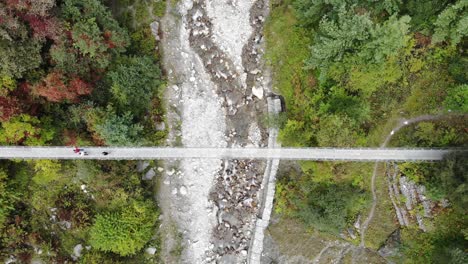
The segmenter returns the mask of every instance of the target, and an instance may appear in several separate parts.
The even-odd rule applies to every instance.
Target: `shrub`
[[[97,216],[94,224],[90,230],[90,241],[91,246],[102,251],[115,253],[124,256],[133,255],[143,248],[144,245],[151,239],[155,222],[158,216],[153,205],[149,202],[145,203],[133,200],[130,203],[115,211],[103,213]]]

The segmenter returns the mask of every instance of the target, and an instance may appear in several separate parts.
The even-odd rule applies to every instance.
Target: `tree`
[[[333,234],[337,234],[345,228],[347,224],[353,220],[357,212],[363,209],[369,197],[363,191],[347,182],[335,183],[316,182],[313,180],[314,176],[303,176],[306,179],[300,179],[301,183],[290,183],[287,190],[288,194],[284,202],[289,203],[291,208],[293,208],[292,215],[299,218],[307,227],[311,227],[320,231],[328,232]]]
[[[297,147],[306,146],[310,146],[311,141],[313,138],[313,133],[310,131],[308,131],[303,121],[300,121],[289,119],[286,123],[283,129],[280,130],[279,137],[280,141],[284,144],[288,146]]]
[[[371,30],[373,27],[373,23],[368,14],[359,15],[349,10],[347,11],[342,7],[339,12],[336,20],[325,16],[320,22],[319,28],[313,44],[311,47],[311,56],[307,63],[309,67],[320,70],[320,80],[323,81],[327,78],[328,67],[334,62],[341,61],[346,54],[358,51],[363,42],[369,39],[371,35]]]
[[[448,92],[447,96],[444,102],[445,107],[446,109],[450,109],[452,111],[458,111],[463,113],[467,113],[468,111],[468,84],[461,84],[463,85],[456,86],[449,89]]]
[[[0,122],[5,122],[7,121],[14,116],[20,113],[20,106],[19,102],[16,98],[9,96],[0,96]]]
[[[14,210],[13,201],[13,200],[17,199],[16,195],[10,190],[9,190],[7,182],[8,176],[5,170],[1,169],[0,170],[0,230],[2,230],[4,226],[4,224],[8,216],[10,211]]]
[[[468,34],[468,18],[467,14],[468,10],[468,0],[459,0],[458,2],[446,8],[438,17],[435,23],[435,31],[433,37],[433,42],[438,43],[446,40],[450,41],[451,45],[455,46],[461,42]]]
[[[1,77],[0,75],[0,96],[6,96],[9,92],[13,91],[16,87],[16,80],[14,79],[10,76],[6,75],[2,75]]]
[[[161,72],[159,68],[150,57],[145,56],[143,57],[136,57],[124,58],[122,62],[113,70],[108,73],[107,76],[111,84],[111,90],[114,100],[121,111],[130,111],[136,115],[141,115],[149,107],[149,103],[155,92],[161,83]]]
[[[107,145],[120,146],[135,146],[142,145],[144,142],[141,136],[141,132],[143,131],[143,127],[141,125],[133,123],[133,119],[131,113],[127,112],[121,116],[117,115],[112,111],[107,111],[104,118],[98,121],[94,126],[95,131],[100,138],[104,140]]]
[[[420,264],[431,263],[447,263],[460,264],[468,262],[468,255],[465,250],[466,246],[466,238],[463,233],[468,229],[468,219],[464,211],[447,210],[435,218],[434,228],[427,232],[423,232],[418,229],[406,228],[402,230],[402,243],[401,248],[405,257],[405,263],[416,263]]]
[[[51,72],[40,82],[33,86],[33,92],[36,94],[44,97],[48,100],[52,102],[58,102],[69,101],[74,102],[78,101],[79,96],[87,95],[91,93],[92,89],[91,85],[77,77],[72,77],[71,79],[67,79],[62,73],[58,72]]]
[[[346,90],[340,87],[332,87],[330,90],[330,94],[326,97],[324,101],[320,107],[320,114],[324,115],[329,114],[343,114],[349,117],[359,123],[363,122],[369,119],[370,108],[368,103],[362,100],[357,96],[353,96],[347,93]]]
[[[61,170],[62,169],[61,165],[59,161],[51,160],[38,160],[34,162],[34,169],[35,175],[33,176],[33,180],[35,183],[40,185],[45,186],[56,180],[60,178]]]
[[[365,61],[379,64],[384,62],[387,57],[396,55],[398,51],[407,46],[408,40],[410,39],[408,35],[410,25],[409,24],[411,18],[408,16],[403,16],[398,19],[396,15],[392,16],[382,24],[376,24],[370,33],[371,37],[370,41],[366,42],[361,49],[359,56],[363,57]]]
[[[104,39],[101,31],[96,22],[96,18],[91,18],[86,20],[80,20],[74,25],[72,30],[73,46],[79,50],[81,54],[99,60],[101,56],[109,56],[105,53],[108,47],[104,43]],[[102,58],[103,62],[109,62],[109,58]],[[105,68],[107,65],[100,63],[101,68]]]
[[[359,138],[359,129],[355,122],[346,116],[340,115],[334,114],[336,115],[328,115],[321,118],[319,125],[320,129],[317,131],[316,135],[319,146],[324,147],[349,147],[355,145]]]
[[[437,18],[437,15],[446,7],[449,2],[453,2],[453,0],[404,0],[402,6],[402,13],[409,15],[411,18],[411,23],[414,31],[420,31],[428,34],[432,32],[434,27],[434,23]]]
[[[24,73],[31,70],[38,68],[42,60],[40,53],[41,47],[42,46],[39,42],[33,41],[11,41],[0,39],[0,76],[9,76],[17,78],[23,77]]]
[[[151,238],[153,234],[153,227],[158,216],[151,201],[143,202],[132,200],[128,204],[124,205],[119,209],[115,211],[107,212],[97,215],[95,221],[90,230],[90,238],[89,242],[92,247],[105,252],[110,252],[118,254],[122,256],[127,256],[136,254]]]
[[[59,21],[55,18],[47,18],[41,17],[34,15],[27,15],[23,18],[29,23],[29,26],[32,30],[33,34],[33,38],[37,40],[43,41],[47,38],[55,41],[59,41],[59,37],[62,32],[62,26]]]
[[[113,18],[111,13],[105,5],[99,0],[65,0],[62,5],[61,12],[61,17],[73,24],[85,23],[89,23],[90,20],[94,20],[94,22],[99,28],[102,36],[106,33],[109,41],[113,43],[109,48],[119,52],[124,51],[129,42],[129,37],[127,31],[120,27],[117,21]]]
[[[326,16],[335,18],[341,9],[363,9],[367,12],[371,13],[374,15],[382,16],[382,12],[385,12],[391,15],[396,13],[399,11],[399,7],[402,1],[400,0],[312,0],[294,0],[293,5],[296,11],[298,17],[304,26],[310,28],[316,28],[317,25],[322,17]]]
[[[1,123],[2,127],[0,130],[0,142],[4,144],[13,144],[36,145],[44,145],[48,141],[50,141],[53,137],[54,132],[51,130],[39,127],[40,123],[39,119],[26,114],[22,114],[11,118],[9,121]]]
[[[329,78],[330,71],[346,73],[353,65],[382,65],[388,57],[395,56],[402,48],[406,47],[409,39],[408,35],[410,17],[406,16],[398,18],[395,14],[381,24],[377,24],[372,21],[368,13],[361,14],[357,13],[352,8],[347,10],[341,6],[335,17],[331,16],[324,16],[320,22],[318,27],[316,36],[311,47],[311,53],[310,57],[307,61],[307,66],[320,72],[319,79],[322,83]],[[334,79],[344,79],[335,77]]]

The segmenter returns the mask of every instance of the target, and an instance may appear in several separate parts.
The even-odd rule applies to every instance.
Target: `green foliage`
[[[411,19],[409,16],[403,16],[399,18],[396,16],[392,16],[382,24],[376,24],[370,33],[371,37],[369,41],[364,44],[360,53],[359,56],[363,57],[365,61],[372,62],[379,64],[384,62],[388,57],[395,56],[402,48],[406,47],[409,37],[407,36],[409,31],[409,23]]]
[[[33,181],[37,184],[45,186],[56,180],[60,177],[61,170],[62,168],[60,162],[52,160],[39,160],[34,162],[34,168],[35,174],[33,178]]]
[[[443,198],[449,199],[455,208],[459,210],[464,210],[468,205],[468,187],[466,184],[468,177],[466,160],[467,156],[461,153],[453,153],[455,154],[448,155],[442,163],[433,164],[429,163],[405,163],[402,167],[402,173],[419,183],[424,185],[428,188],[428,192],[431,198],[439,200]]]
[[[468,113],[468,84],[464,84],[462,85],[461,85],[450,88],[445,99],[444,104],[446,108],[446,109],[450,109],[452,111],[456,111],[464,113]]]
[[[74,41],[73,46],[79,49],[82,54],[91,58],[95,58],[99,54],[103,54],[107,49],[103,42],[103,39],[101,31],[98,26],[95,18],[88,18],[90,19],[78,21],[73,27],[72,30],[72,36]]]
[[[360,10],[371,13],[372,16],[382,16],[382,12],[392,15],[399,11],[402,0],[316,0],[312,1],[308,0],[296,0],[292,1],[298,17],[304,27],[311,28],[316,28],[322,16],[337,17],[337,14],[343,9],[353,9]]]
[[[114,258],[109,257],[109,254],[108,254],[94,250],[87,252],[79,259],[79,263],[84,264],[123,264],[124,262],[119,261]]]
[[[162,18],[164,16],[166,9],[166,1],[162,0],[158,0],[160,1],[155,1],[154,5],[153,6],[153,15],[157,17]]]
[[[8,177],[7,173],[2,169],[0,169],[0,230],[4,229],[4,224],[10,212],[10,211],[14,210],[13,201],[18,198],[17,197],[14,193],[9,190],[7,183]]]
[[[130,52],[137,55],[147,56],[151,56],[155,57],[156,53],[155,51],[157,44],[155,39],[152,35],[151,30],[148,26],[147,28],[142,28],[138,30],[131,34],[131,41]]]
[[[362,206],[362,202],[358,201],[364,196],[357,189],[348,184],[324,184],[318,183],[311,186],[305,192],[306,198],[302,201],[299,202],[299,206],[298,216],[308,225],[320,230],[337,234],[345,228],[348,222],[352,221],[353,214],[356,207]]]
[[[152,97],[161,83],[161,72],[159,68],[150,57],[143,56],[145,57],[136,57],[124,58],[122,62],[116,66],[116,68],[107,74],[109,80],[111,84],[111,90],[114,100],[121,111],[130,111],[136,115],[140,115],[146,110],[147,110]]]
[[[337,234],[345,228],[354,218],[357,213],[366,205],[368,197],[359,188],[355,187],[347,182],[321,181],[316,181],[314,174],[319,173],[319,170],[298,176],[294,172],[286,177],[280,178],[276,188],[277,192],[275,206],[275,212],[288,216],[296,217],[302,220],[306,226],[314,228],[321,231]]]
[[[283,129],[280,131],[279,138],[283,143],[289,146],[298,147],[303,146],[307,146],[312,138],[312,133],[306,131],[304,122],[289,119],[286,123]]]
[[[307,62],[309,67],[319,70],[320,74],[320,81],[326,81],[332,68],[346,69],[353,68],[353,65],[362,65],[361,68],[366,67],[370,64],[371,68],[386,62],[386,59],[397,54],[402,48],[406,47],[409,37],[407,37],[410,19],[407,15],[400,18],[393,16],[381,24],[377,24],[373,23],[368,14],[359,15],[349,10],[340,9],[337,19],[333,20],[325,16],[320,22],[317,35],[311,48],[311,56]],[[332,78],[338,81],[342,78]]]
[[[0,78],[0,96],[4,96],[8,94],[8,92],[9,92],[13,91],[16,87],[16,80],[11,77],[12,76],[5,75],[1,75]]]
[[[132,115],[128,112],[122,115],[117,115],[113,112],[107,111],[104,118],[102,119],[102,123],[95,124],[95,131],[100,138],[104,140],[107,145],[116,146],[136,146],[141,145],[145,142],[141,138],[141,134],[143,127],[139,124],[134,124]]]
[[[13,76],[16,78],[20,78],[24,76],[24,74],[31,70],[38,68],[41,63],[42,59],[40,54],[41,46],[38,42],[34,41],[15,42],[2,39],[0,39],[0,76]]]
[[[105,5],[112,2],[100,0],[23,0],[19,1],[0,1],[0,144],[7,145],[55,145],[76,144],[80,146],[98,144],[125,145],[142,145],[150,138],[161,140],[167,131],[155,132],[153,120],[164,121],[164,113],[158,91],[162,83],[155,40],[148,25],[155,18],[148,11],[161,12],[166,2],[141,0],[139,9],[149,14],[136,24],[136,30],[130,29],[132,33],[131,46],[127,52],[130,40],[127,28],[122,28]],[[142,176],[134,170],[135,162],[110,162],[80,161],[75,163],[51,160],[27,161],[2,161],[0,168],[0,259],[14,257],[17,261],[27,263],[40,260],[46,263],[72,263],[73,247],[78,244],[90,245],[90,238],[106,240],[89,231],[94,222],[94,231],[98,230],[99,222],[109,216],[115,216],[117,220],[108,224],[117,228],[120,241],[113,241],[114,237],[107,237],[109,243],[83,250],[81,263],[135,263],[158,262],[159,254],[149,258],[143,254],[135,255],[154,235],[157,210],[153,204],[153,186],[140,181]],[[73,94],[87,95],[92,91],[89,101],[79,105]],[[158,238],[151,242],[152,246],[158,244]],[[43,253],[39,255],[35,249],[41,249]],[[129,0],[127,4],[134,4],[134,0]],[[113,230],[102,227],[107,232]],[[99,214],[100,219],[94,217]]]
[[[414,30],[418,31],[422,31],[427,34],[432,32],[434,25],[433,25],[437,18],[437,16],[449,2],[452,2],[452,0],[404,0],[402,7],[402,13],[409,15],[412,18],[411,23]]]
[[[55,65],[61,70],[71,74],[79,74],[83,77],[89,78],[93,70],[98,69],[105,69],[111,62],[112,56],[125,51],[126,46],[129,44],[129,39],[128,32],[119,26],[117,22],[112,16],[109,10],[104,6],[100,0],[65,0],[61,6],[61,16],[70,28],[72,40],[65,38],[61,41],[54,44],[51,49],[51,56]]]
[[[466,247],[466,241],[460,230],[466,230],[468,227],[468,219],[466,215],[461,212],[449,211],[437,217],[434,230],[426,233],[413,229],[403,229],[402,236],[402,248],[405,255],[405,259],[404,263],[457,263],[465,263],[468,259],[468,254],[464,250]]]
[[[343,58],[348,52],[353,53],[359,50],[360,47],[364,41],[370,38],[370,32],[373,26],[373,23],[368,15],[357,15],[351,11],[346,11],[344,7],[339,10],[337,19],[335,20],[325,16],[320,22],[317,35],[311,48],[311,56],[307,63],[308,66],[314,69],[319,69],[320,73],[320,80],[325,81],[327,77],[328,69],[332,63],[342,61]]]
[[[286,99],[287,119],[279,134],[279,140],[286,146],[377,146],[395,118],[418,116],[424,114],[445,112],[443,108],[460,112],[464,104],[464,89],[459,88],[466,83],[466,62],[464,50],[453,46],[431,44],[431,37],[438,14],[455,1],[449,0],[397,1],[351,0],[336,1],[332,0],[272,1],[271,17],[266,26],[267,57],[273,68],[274,85]],[[360,210],[364,209],[370,197],[360,191],[368,188],[367,170],[361,170],[350,165],[334,165],[301,163],[301,172],[289,172],[278,180],[275,201],[275,210],[282,215],[303,220],[309,227],[334,233],[348,225]],[[465,118],[454,118],[444,122],[422,123],[404,129],[395,136],[391,143],[397,146],[458,146],[466,144]],[[457,202],[453,207],[462,208],[466,195],[465,180],[456,158],[453,165],[444,163],[447,169],[418,166],[412,175],[426,186],[429,194],[433,198],[441,199],[451,193]],[[395,227],[392,214],[387,209],[392,207],[390,201],[384,199],[377,207],[378,218],[383,222],[369,226],[367,244],[377,247]],[[465,42],[464,31],[464,13],[459,12],[449,18],[450,22],[445,33],[457,31],[460,36],[459,47]],[[380,198],[388,191],[382,180],[377,191]],[[448,252],[459,259],[464,259],[459,249],[450,248]],[[442,27],[436,23],[435,30]],[[336,196],[345,198],[339,201]]]
[[[433,41],[436,43],[448,40],[454,46],[458,45],[468,34],[468,0],[458,0],[455,4],[451,5],[444,10],[438,17],[436,22],[434,23],[435,27],[435,31],[433,37]]]
[[[327,147],[331,146],[338,147],[347,147],[355,145],[357,143],[359,131],[352,120],[346,116],[330,115],[323,118],[320,123],[320,130],[318,130],[316,134],[317,140],[319,146]]]
[[[149,241],[152,235],[155,222],[158,215],[154,212],[154,208],[150,202],[145,203],[136,201],[132,201],[128,204],[123,206],[120,210],[101,214],[98,215],[90,231],[90,244],[95,248],[107,252],[112,252],[122,256],[135,255]]]
[[[443,104],[444,99],[447,94],[448,89],[446,88],[453,86],[453,81],[447,72],[443,65],[431,65],[432,68],[425,69],[418,74],[418,77],[409,84],[411,88],[411,93],[406,98],[404,105],[405,110],[415,115],[422,114],[437,113]],[[439,74],[433,74],[435,69]]]
[[[468,57],[466,56],[460,56],[456,55],[451,59],[449,64],[448,66],[448,70],[451,75],[454,79],[456,81],[461,84],[466,83],[468,82],[468,71],[466,71],[466,68],[468,68]]]
[[[125,29],[121,28],[118,23],[112,15],[108,8],[99,0],[64,0],[62,5],[61,12],[61,16],[65,19],[73,23],[77,23],[83,20],[96,19],[96,22],[102,31],[109,30],[114,34],[117,39],[121,40],[119,47],[124,47],[126,42],[128,44],[128,34]],[[123,49],[118,50],[123,52]]]
[[[373,93],[378,90],[383,86],[397,83],[401,79],[403,74],[401,66],[398,61],[393,58],[389,58],[385,63],[379,64],[368,65],[362,64],[358,64],[352,68],[349,74],[349,78],[347,88],[351,91],[358,91],[362,93],[363,97],[369,97]],[[343,75],[339,74],[339,77],[343,78]],[[337,77],[330,76],[335,79]],[[331,74],[335,75],[334,74],[333,70]]]
[[[3,144],[11,144],[38,145],[43,145],[49,141],[53,138],[53,131],[49,129],[39,127],[40,123],[39,119],[26,114],[22,114],[11,118],[9,121],[1,123],[2,127],[0,130],[0,142],[3,142]]]
[[[364,102],[358,96],[354,96],[349,93],[344,89],[340,87],[331,87],[330,90],[330,95],[320,106],[319,113],[325,115],[329,113],[341,115],[345,115],[358,122],[362,122],[366,121],[369,117],[369,105]]]

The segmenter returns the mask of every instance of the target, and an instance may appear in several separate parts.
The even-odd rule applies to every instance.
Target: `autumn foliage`
[[[77,77],[72,77],[71,79],[67,79],[64,75],[58,72],[51,72],[40,82],[33,87],[33,93],[45,97],[48,101],[55,102],[61,102],[66,101],[77,102],[79,97],[79,96],[86,95],[90,94],[92,90],[92,86],[88,83],[84,81]]]
[[[20,111],[20,106],[18,101],[16,98],[8,96],[0,96],[0,122],[4,122],[7,121],[13,116],[19,113]]]

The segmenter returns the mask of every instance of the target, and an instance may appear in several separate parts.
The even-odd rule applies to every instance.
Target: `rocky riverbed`
[[[168,123],[170,130],[168,145],[224,147],[229,146],[267,146],[268,132],[260,125],[259,118],[268,112],[264,95],[269,92],[269,82],[261,58],[263,52],[262,27],[268,10],[266,0],[215,0],[197,1],[181,0],[177,5],[168,7],[167,14],[161,24],[161,39],[165,68],[170,84],[165,95],[168,109]],[[163,213],[161,230],[166,230],[163,245],[163,255],[166,260],[187,263],[208,263],[212,262],[233,263],[246,262],[260,201],[259,196],[265,165],[264,161],[242,160],[193,160],[166,162],[159,194],[159,199]],[[180,256],[173,256],[176,248],[180,248]]]

